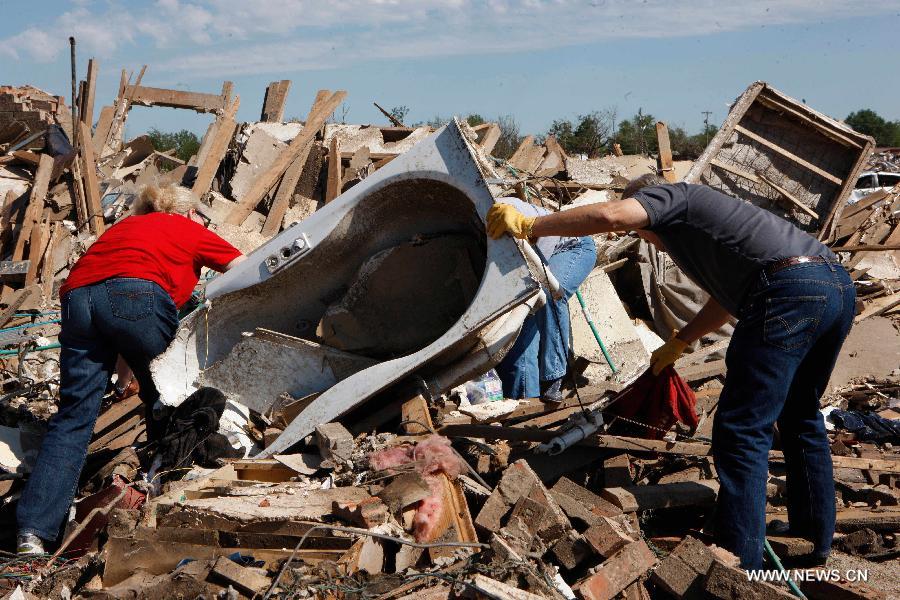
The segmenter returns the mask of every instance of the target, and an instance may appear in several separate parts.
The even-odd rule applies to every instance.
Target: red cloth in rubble
[[[619,397],[605,412],[653,426],[655,429],[640,427],[644,433],[643,437],[650,439],[660,439],[669,428],[677,421],[693,429],[698,426],[698,419],[695,411],[696,395],[670,364],[658,376],[654,376],[651,369],[647,369],[644,373],[621,393]]]

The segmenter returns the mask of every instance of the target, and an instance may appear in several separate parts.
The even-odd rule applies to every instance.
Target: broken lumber
[[[660,175],[665,178],[667,182],[674,183],[678,180],[674,170],[673,158],[668,128],[665,122],[660,121],[656,123],[656,130],[658,141],[658,145],[657,168]]]
[[[267,122],[283,122],[284,109],[287,97],[291,84],[291,80],[279,80],[271,83],[267,86],[264,98],[263,108],[261,112],[260,121]]]
[[[240,104],[240,97],[236,96],[234,100],[222,116],[218,118],[215,131],[202,163],[199,167],[192,189],[193,193],[200,197],[207,193],[224,156],[233,137],[236,127],[235,116]]]
[[[605,488],[601,490],[600,495],[626,512],[633,512],[654,509],[687,506],[706,506],[714,504],[719,487],[718,482],[711,480],[680,482],[664,484],[637,486],[632,486],[624,488]]]
[[[232,210],[226,219],[226,223],[234,225],[241,225],[259,203],[277,182],[291,164],[312,142],[315,136],[328,117],[346,97],[346,91],[336,91],[323,104],[322,109],[307,121],[300,133],[279,156],[270,168],[258,177],[251,188]]]
[[[92,232],[98,236],[106,230],[100,196],[97,168],[92,144],[86,143],[80,147],[86,203],[88,211],[88,220]],[[80,126],[82,140],[90,140],[90,127],[82,122]]]
[[[126,85],[124,93],[128,98],[131,105],[158,106],[193,110],[200,113],[217,112],[224,111],[228,97],[223,91],[229,82],[225,82],[222,94],[212,94],[142,86],[138,83],[134,85]]]

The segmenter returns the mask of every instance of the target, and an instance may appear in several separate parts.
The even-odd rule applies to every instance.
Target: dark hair
[[[625,187],[622,194],[622,199],[631,198],[637,192],[643,188],[653,186],[662,185],[668,183],[665,179],[653,173],[647,173],[631,180]]]

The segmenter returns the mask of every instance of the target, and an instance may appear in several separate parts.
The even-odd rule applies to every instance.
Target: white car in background
[[[848,200],[848,204],[854,204],[863,198],[879,190],[888,190],[900,183],[900,173],[882,172],[876,172],[863,172],[858,178],[855,186]]]

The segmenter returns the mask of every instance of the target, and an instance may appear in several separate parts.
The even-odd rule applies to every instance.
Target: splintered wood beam
[[[373,102],[374,106],[391,122],[393,126],[398,127],[406,127],[403,123],[393,115],[382,107],[376,102]]]
[[[13,253],[12,260],[20,260],[24,259],[25,243],[30,240],[32,228],[37,226],[43,214],[53,164],[53,160],[48,154],[41,154],[39,164],[29,198],[29,202],[24,215],[23,226],[19,233]],[[36,256],[32,262],[37,261]]]
[[[137,85],[127,85],[125,89],[125,95],[130,98],[130,105],[158,106],[193,110],[202,113],[224,111],[226,107],[226,99],[224,95],[195,92],[149,87]]]
[[[280,230],[284,217],[290,204],[291,199],[299,181],[313,145],[311,140],[290,165],[281,179],[274,199],[262,229],[262,234],[267,236],[274,235]],[[321,89],[314,101],[307,118],[307,123],[314,114],[322,109],[322,104],[327,98],[327,94]]]
[[[738,123],[734,126],[734,130],[747,137],[761,144],[801,166],[815,173],[825,179],[837,185],[841,185],[843,180],[785,149],[773,142],[747,129]]]
[[[311,115],[301,131],[281,153],[271,166],[255,180],[254,184],[232,210],[226,219],[226,223],[239,226],[252,213],[255,208],[276,184],[291,164],[315,138],[319,129],[323,127],[326,120],[344,99],[347,95],[347,91],[336,91],[322,105],[322,109]]]
[[[486,154],[491,154],[494,148],[501,137],[502,131],[497,123],[489,123],[480,143],[482,148]]]
[[[656,129],[658,140],[658,169],[660,173],[669,183],[673,183],[677,182],[677,177],[674,170],[673,159],[668,128],[665,122],[656,122]]]
[[[291,80],[281,80],[269,84],[266,89],[260,120],[266,122],[282,122],[286,100],[291,84]]]
[[[42,257],[49,241],[50,225],[46,219],[32,227],[29,245],[29,259],[30,265],[25,280],[25,285],[30,286],[36,282],[40,263]]]
[[[92,140],[92,144],[94,148],[95,155],[98,155],[102,150],[107,139],[116,110],[114,106],[105,106],[101,108],[94,134]]]
[[[329,202],[341,194],[342,173],[342,169],[340,149],[340,143],[336,133],[331,140],[328,155],[328,163],[327,180],[325,202]]]
[[[85,196],[88,212],[88,218],[93,233],[98,236],[106,230],[101,202],[95,157],[92,144],[83,144],[81,150],[82,166],[82,173],[84,184]],[[90,139],[90,128],[84,122],[80,123],[82,139]]]
[[[814,219],[818,220],[819,216],[818,213],[807,206],[785,189],[780,186],[770,179],[763,173],[758,171],[757,175],[761,181],[776,191],[794,207],[809,215]]]
[[[523,163],[526,162],[530,154],[530,151],[534,143],[534,136],[529,135],[524,138],[508,161],[509,165],[517,169],[523,169]]]
[[[84,94],[82,101],[80,118],[89,128],[93,126],[93,117],[96,87],[96,83],[98,67],[95,59],[91,58],[88,63]],[[86,141],[91,138],[85,138]]]
[[[209,190],[213,179],[227,151],[230,142],[233,137],[236,126],[235,116],[240,104],[240,97],[236,96],[224,115],[217,119],[217,126],[208,147],[205,149],[203,161],[199,166],[192,190],[198,197],[206,194]]]

